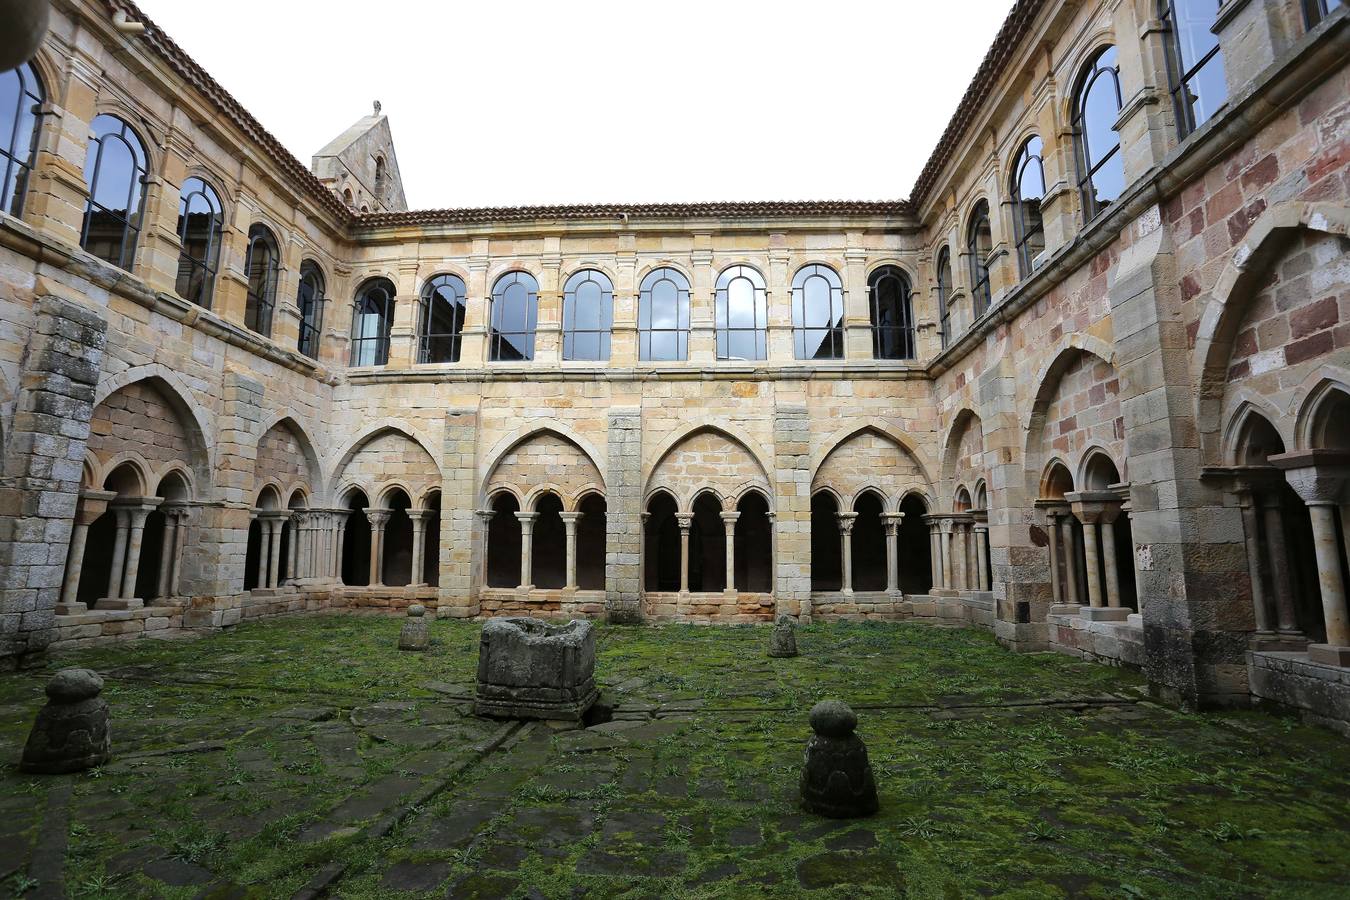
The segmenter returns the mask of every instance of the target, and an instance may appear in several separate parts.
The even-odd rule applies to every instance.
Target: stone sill
[[[1310,660],[1305,652],[1249,651],[1249,656],[1253,667],[1267,669],[1284,674],[1313,678],[1330,683],[1339,683],[1350,688],[1350,668],[1331,665]]]

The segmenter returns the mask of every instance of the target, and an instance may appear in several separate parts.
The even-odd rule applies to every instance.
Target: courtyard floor
[[[1129,896],[1350,896],[1350,743],[1329,732],[1261,712],[1187,714],[1153,704],[1136,675],[1051,654],[1012,655],[983,633],[900,624],[829,624],[799,629],[800,658],[766,658],[767,627],[600,627],[597,678],[618,707],[614,722],[577,732],[477,719],[470,714],[479,624],[435,621],[430,653],[399,653],[396,619],[333,615],[272,621],[193,641],[143,641],[51,658],[46,670],[0,677],[0,895],[98,897],[288,897],[307,890],[345,898],[421,895],[461,897]],[[78,776],[24,777],[15,768],[50,671],[73,664],[103,672],[113,714],[114,762]],[[826,696],[854,705],[881,792],[881,813],[870,819],[836,823],[803,813],[795,802],[809,708]]]

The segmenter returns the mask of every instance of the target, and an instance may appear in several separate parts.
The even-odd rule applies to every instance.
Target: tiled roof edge
[[[557,205],[424,210],[372,213],[359,216],[358,227],[367,228],[540,220],[595,220],[624,218],[661,219],[712,217],[869,216],[903,216],[913,211],[907,200],[887,201],[812,201]]]

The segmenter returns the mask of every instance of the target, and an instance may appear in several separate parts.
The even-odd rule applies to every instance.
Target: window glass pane
[[[129,146],[118,137],[110,136],[104,139],[98,157],[97,182],[94,186],[92,199],[107,209],[126,217],[128,206],[128,200],[132,193],[132,182],[135,178],[135,159]]]
[[[1095,198],[1099,204],[1105,205],[1118,198],[1123,191],[1125,183],[1123,164],[1123,156],[1117,151],[1092,175],[1092,183]]]
[[[1216,0],[1171,0],[1182,72],[1189,71],[1211,50],[1218,45],[1218,39],[1211,29],[1215,22],[1218,6]]]
[[[1118,143],[1118,136],[1113,127],[1119,112],[1115,82],[1111,73],[1102,73],[1095,76],[1084,99],[1084,132],[1087,149],[1087,156],[1090,168],[1099,164]]]
[[[21,80],[18,69],[0,73],[0,150],[11,150],[9,143],[11,135],[15,134],[17,118],[21,104],[20,97],[22,90]]]
[[[675,284],[668,280],[662,280],[653,285],[651,292],[651,327],[672,329],[677,327],[679,322],[678,291]]]
[[[830,285],[823,277],[813,276],[803,284],[803,299],[802,324],[807,327],[828,327],[833,324],[833,316]]]
[[[756,328],[756,307],[754,286],[747,278],[739,277],[731,281],[727,290],[727,315],[729,328]]]
[[[594,281],[586,281],[579,286],[575,293],[571,311],[572,327],[581,330],[599,330],[602,326],[602,317],[601,313],[603,293],[599,284]]]
[[[1190,101],[1194,127],[1198,127],[1208,120],[1226,99],[1227,89],[1222,54],[1217,54],[1206,62],[1188,81],[1185,88]]]

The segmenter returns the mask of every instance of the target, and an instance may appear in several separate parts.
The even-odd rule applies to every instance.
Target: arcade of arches
[[[1241,705],[1261,697],[1350,728],[1350,178],[1346,179],[1350,10],[1345,3],[1122,3],[1019,0],[908,199],[871,202],[772,202],[407,210],[388,116],[366,117],[308,172],[157,28],[118,29],[107,4],[70,0],[33,61],[0,77],[0,330],[0,664],[17,665],[49,648],[225,628],[252,617],[337,609],[393,613],[420,602],[446,618],[515,614],[723,623],[849,618],[904,619],[988,629],[1011,651],[1053,650],[1141,670],[1160,695],[1192,704]]]

